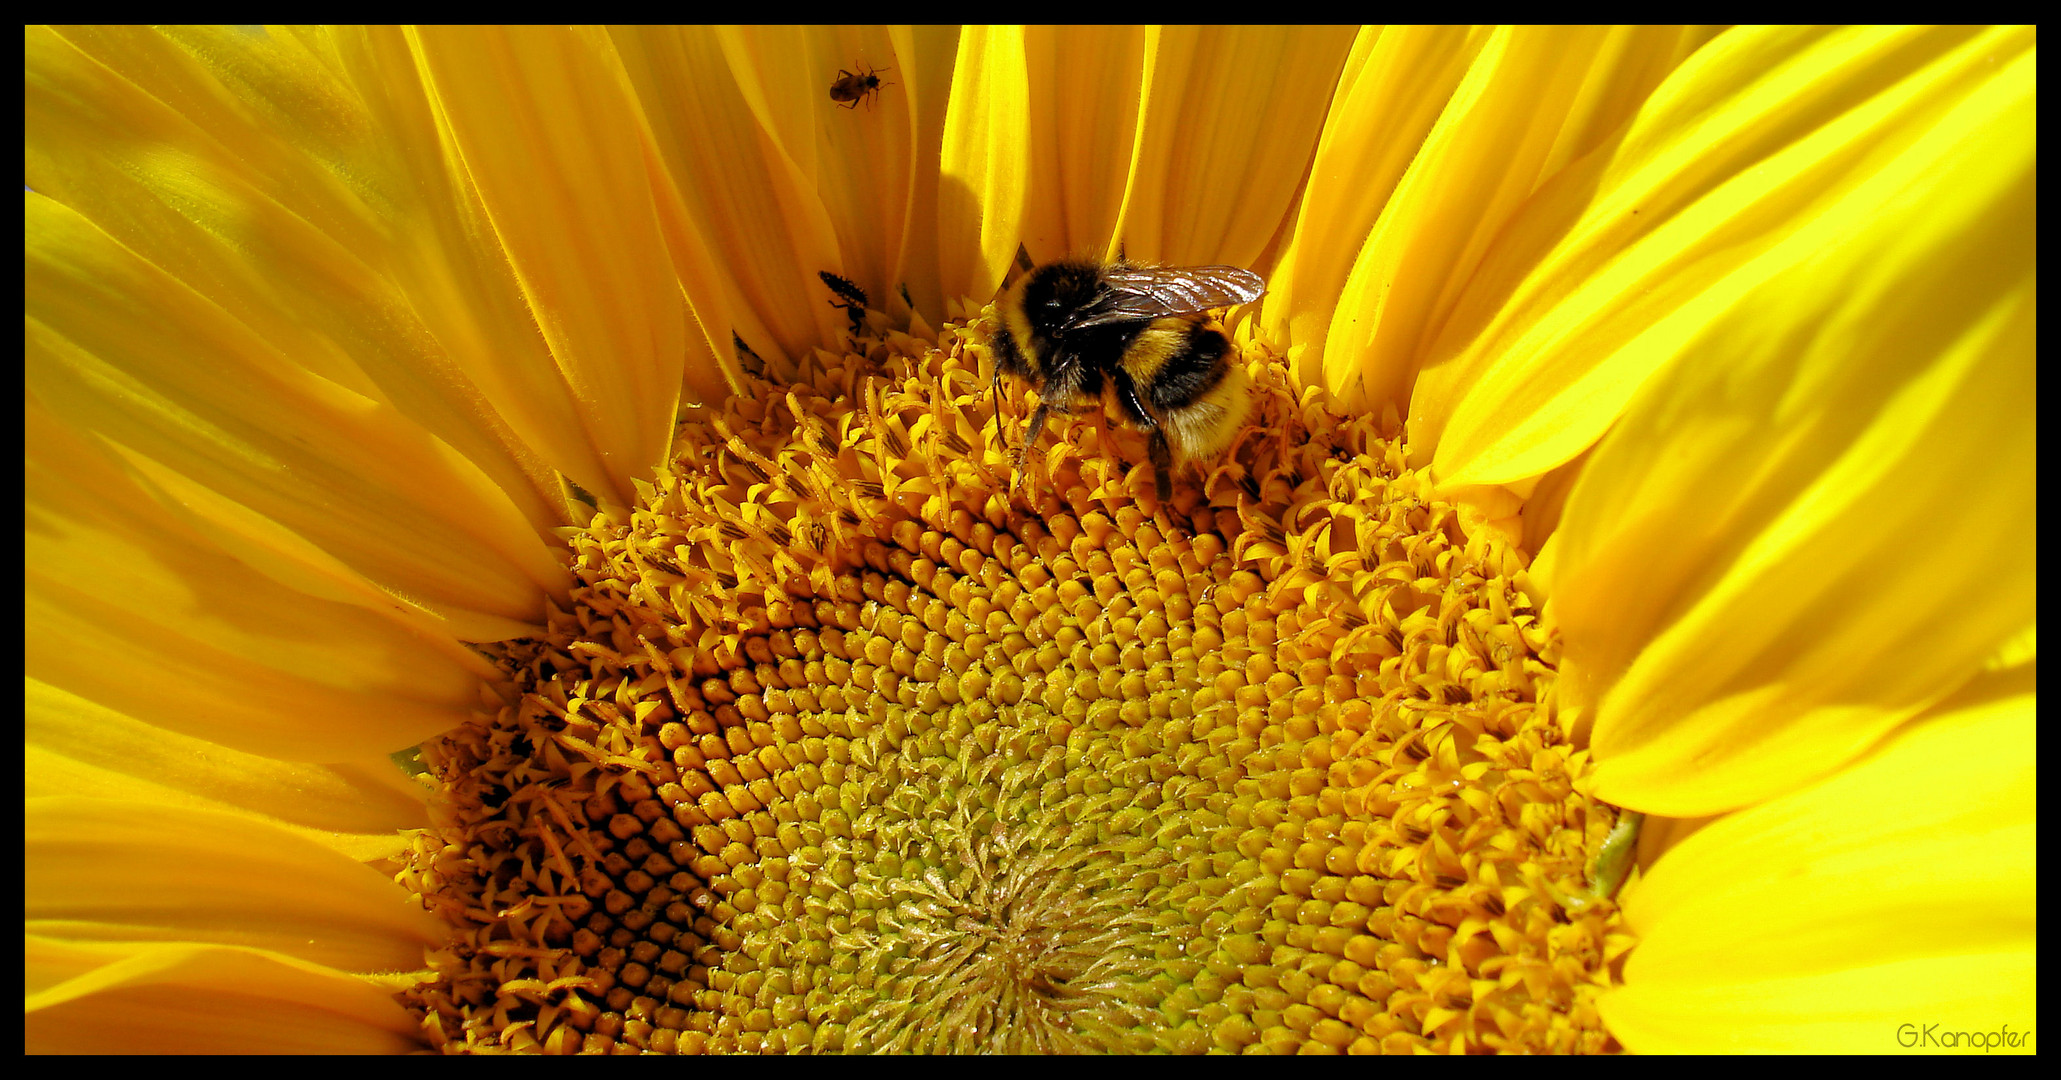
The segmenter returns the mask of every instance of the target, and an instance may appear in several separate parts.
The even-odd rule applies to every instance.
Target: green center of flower
[[[1291,395],[1278,366],[1258,365],[1253,419],[1224,464],[1159,504],[1135,433],[1093,418],[1056,426],[1013,497],[1010,451],[996,442],[983,329],[949,327],[938,347],[903,339],[739,399],[681,428],[674,463],[627,522],[599,519],[572,541],[580,588],[544,638],[505,647],[502,709],[428,747],[451,824],[420,839],[405,879],[461,928],[414,999],[433,1039],[449,1047],[689,1051],[1596,1050],[1610,1047],[1592,1006],[1629,939],[1591,882],[1616,812],[1584,795],[1587,754],[1572,748],[1551,707],[1556,645],[1514,583],[1518,558],[1462,531],[1376,424]]]

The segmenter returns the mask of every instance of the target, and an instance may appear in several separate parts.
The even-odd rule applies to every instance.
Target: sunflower
[[[29,1050],[1294,1051],[2029,1049],[2035,1007],[2036,35],[2032,30],[55,30],[25,31],[25,1042]],[[1252,413],[1220,459],[1190,463],[1161,500],[1140,434],[1114,413],[1067,416],[1024,447],[1031,390],[994,379],[994,297],[1020,252],[1257,268],[1270,293],[1227,318]]]

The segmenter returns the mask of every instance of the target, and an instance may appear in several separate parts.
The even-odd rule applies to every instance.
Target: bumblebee
[[[861,65],[861,73],[855,74],[842,68],[829,90],[830,98],[842,107],[855,109],[860,102],[870,97],[876,99],[881,88],[895,84],[882,81],[879,77],[879,71],[891,71],[892,69],[869,69]]]
[[[1033,268],[1006,289],[997,305],[1002,330],[993,341],[996,383],[1004,373],[1028,383],[1041,395],[1016,458],[1020,471],[1052,408],[1083,412],[1098,403],[1106,379],[1123,415],[1147,437],[1160,501],[1169,500],[1174,466],[1212,457],[1225,449],[1249,411],[1248,379],[1222,326],[1209,317],[1209,310],[1257,300],[1265,291],[1265,281],[1253,271],[1231,266],[1174,267],[1064,259]]]

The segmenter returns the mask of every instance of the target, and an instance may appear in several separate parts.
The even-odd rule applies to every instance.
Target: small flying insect
[[[1174,466],[1213,457],[1229,446],[1249,410],[1249,380],[1224,329],[1209,311],[1257,300],[1266,290],[1264,279],[1250,270],[1231,266],[1174,267],[1063,258],[1031,269],[1008,287],[997,304],[1002,330],[994,339],[996,383],[1004,373],[1027,382],[1041,397],[1016,456],[1020,471],[1052,408],[1079,411],[1099,400],[1105,378],[1113,387],[1121,413],[1146,436],[1160,501],[1169,500]]]
[[[866,293],[850,280],[829,272],[819,271],[819,277],[838,299],[830,300],[831,307],[842,309],[849,319],[852,337],[858,337],[864,328],[867,299]]]
[[[841,68],[829,91],[831,99],[842,107],[855,109],[862,99],[870,102],[877,97],[882,88],[894,85],[879,78],[879,72],[893,70],[864,68],[862,64],[861,73],[856,74]]]

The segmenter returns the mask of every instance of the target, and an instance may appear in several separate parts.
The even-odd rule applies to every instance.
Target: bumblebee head
[[[1083,311],[1095,304],[1101,292],[1101,269],[1090,263],[1061,260],[1039,267],[1027,274],[1021,284],[1022,310],[1033,331],[1039,338],[1050,340],[1058,338]]]

